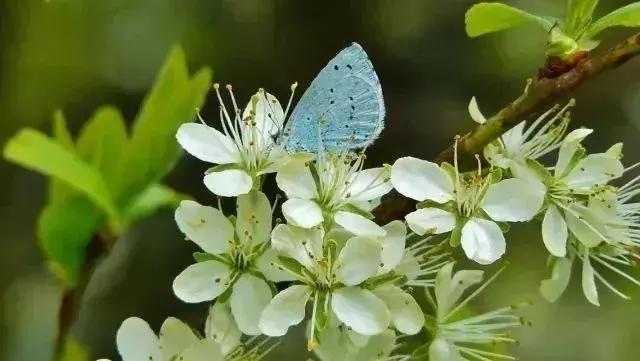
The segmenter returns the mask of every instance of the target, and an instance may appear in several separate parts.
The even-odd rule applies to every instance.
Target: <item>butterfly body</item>
[[[380,82],[367,55],[359,44],[355,43],[343,50],[324,67],[313,81],[294,109],[282,134],[283,143],[289,152],[306,151],[317,153],[321,151],[332,151],[341,152],[364,148],[375,141],[384,127],[385,109]]]

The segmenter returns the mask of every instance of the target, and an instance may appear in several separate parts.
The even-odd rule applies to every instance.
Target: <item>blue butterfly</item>
[[[289,152],[307,151],[316,153],[326,151],[344,152],[364,148],[372,144],[384,128],[385,107],[380,82],[371,62],[362,47],[356,43],[351,44],[331,60],[318,74],[295,107],[280,138],[282,143]]]

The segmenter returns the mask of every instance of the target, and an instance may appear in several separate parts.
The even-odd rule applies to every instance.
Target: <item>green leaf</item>
[[[636,27],[640,26],[640,2],[636,2],[623,7],[616,10],[603,17],[591,24],[586,32],[588,38],[591,38],[595,36],[604,29],[615,26]]]
[[[52,131],[54,139],[66,149],[71,152],[75,152],[76,150],[73,139],[68,129],[65,117],[61,110],[54,111],[53,120],[53,127]],[[64,183],[52,177],[49,181],[49,202],[55,203],[61,201],[62,201],[79,193],[78,192]]]
[[[61,181],[86,195],[97,205],[103,209],[114,221],[118,220],[117,211],[112,201],[111,196],[100,174],[93,168],[85,163],[76,155],[65,149],[62,145],[33,129],[26,128],[22,130],[7,143],[4,150],[4,156],[8,160]]]
[[[116,190],[119,201],[126,202],[134,195],[142,191],[152,183],[156,183],[170,170],[181,154],[179,146],[175,139],[175,133],[181,124],[192,120],[198,107],[202,104],[210,85],[211,72],[207,68],[198,71],[191,80],[188,76],[184,53],[177,47],[172,50],[157,78],[151,91],[147,96],[135,121],[130,142],[127,148],[125,161],[121,167],[122,180]]]
[[[124,153],[127,142],[127,133],[124,121],[119,111],[112,107],[102,107],[96,111],[92,117],[86,124],[81,131],[77,141],[77,152],[87,163],[93,165],[102,175],[107,185],[112,190],[117,183],[120,162]]]
[[[82,266],[85,255],[85,250],[100,221],[100,213],[90,201],[80,196],[61,202],[50,204],[43,209],[39,217],[37,231],[41,246],[47,258],[66,284],[72,285],[76,282],[78,273]]]
[[[143,218],[150,216],[160,208],[167,207],[176,208],[179,204],[181,200],[189,198],[188,196],[179,193],[167,186],[160,184],[154,184],[146,188],[146,189],[141,193],[123,210],[122,215],[123,221],[127,224],[133,223]]]
[[[478,3],[470,8],[465,15],[465,26],[468,36],[475,37],[489,33],[495,32],[530,23],[536,24],[546,31],[548,31],[554,26],[554,22],[542,17],[531,14],[519,9],[500,3]]]
[[[550,32],[548,39],[548,42],[546,50],[546,54],[549,56],[557,56],[565,58],[568,57],[580,49],[578,42],[573,38],[564,33],[559,27],[554,27]]]
[[[600,0],[568,0],[567,11],[563,28],[564,32],[571,37],[578,37],[586,26],[591,22],[593,13],[599,1]]]

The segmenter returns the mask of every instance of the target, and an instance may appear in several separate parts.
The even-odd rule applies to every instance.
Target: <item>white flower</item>
[[[437,276],[435,288],[433,294],[427,290],[426,295],[436,309],[436,318],[427,321],[427,328],[433,338],[428,351],[430,361],[494,360],[516,359],[507,355],[485,350],[483,346],[499,343],[515,343],[514,339],[510,335],[508,329],[522,325],[521,319],[513,314],[513,307],[506,307],[475,316],[463,317],[459,312],[474,298],[495,279],[500,272],[497,273],[472,293],[463,299],[463,294],[468,288],[481,282],[483,277],[483,271],[462,270],[452,274],[454,263],[449,263],[440,270]]]
[[[194,333],[188,325],[173,317],[167,318],[162,325],[159,338],[151,329],[147,322],[137,317],[132,317],[125,320],[117,331],[116,340],[118,351],[123,361],[140,361],[144,360],[155,361],[170,361],[174,360],[195,361],[223,361],[225,357],[219,344],[212,339],[206,338],[202,339]]]
[[[318,227],[307,229],[290,225],[278,225],[274,230],[272,236],[273,247],[288,258],[281,258],[278,262],[278,266],[288,271],[297,278],[297,282],[277,295],[265,309],[260,320],[260,327],[263,333],[270,336],[282,336],[287,332],[288,328],[301,322],[305,316],[305,306],[310,300],[313,304],[308,348],[312,349],[316,346],[315,335],[317,326],[332,314],[341,322],[360,335],[375,335],[385,331],[390,324],[403,333],[412,334],[419,332],[422,325],[423,315],[413,297],[392,284],[392,280],[397,279],[402,276],[376,276],[385,263],[398,262],[397,255],[383,254],[380,242],[374,238],[363,236],[355,236],[344,241],[340,239],[326,239],[323,229]]]
[[[260,189],[260,176],[276,171],[287,159],[287,152],[273,140],[284,123],[285,113],[275,97],[261,89],[253,96],[242,114],[238,108],[230,86],[227,86],[231,95],[234,110],[231,114],[226,109],[219,92],[217,83],[214,87],[221,105],[220,114],[223,133],[203,123],[189,123],[181,125],[176,135],[177,140],[186,151],[201,160],[218,165],[207,172],[204,178],[205,185],[215,194],[221,196],[236,196],[247,193],[252,189]]]
[[[525,130],[526,121],[521,122],[513,128],[506,132],[495,141],[485,147],[484,152],[485,159],[491,164],[498,167],[506,169],[510,168],[516,163],[522,164],[527,159],[537,159],[559,148],[570,121],[570,116],[568,109],[576,104],[572,99],[567,105],[558,111],[558,106],[553,107],[539,117]],[[549,118],[553,113],[553,117]]]
[[[290,159],[277,173],[276,180],[278,185],[286,194],[288,199],[282,206],[282,211],[288,222],[299,227],[310,228],[325,222],[325,227],[330,228],[330,222],[334,222],[356,235],[384,236],[385,231],[366,216],[368,210],[361,208],[368,202],[379,198],[391,190],[387,169],[383,167],[363,170],[364,155],[356,156],[349,154],[338,154],[321,152],[313,162],[309,155],[301,154]]]
[[[173,284],[174,293],[183,301],[193,303],[213,300],[225,292],[230,292],[230,305],[235,321],[244,334],[259,335],[258,320],[261,312],[272,297],[271,289],[267,282],[255,274],[260,274],[272,281],[288,280],[287,275],[271,265],[271,260],[275,258],[275,252],[269,248],[272,217],[269,201],[262,192],[253,191],[238,198],[235,226],[217,209],[201,205],[193,201],[183,201],[175,212],[176,221],[180,229],[188,238],[199,246],[205,253],[197,254],[198,263],[191,265],[176,277]]]
[[[526,221],[532,219],[542,206],[544,198],[545,188],[538,182],[517,178],[506,179],[493,184],[493,174],[483,177],[480,171],[466,176],[459,173],[456,155],[454,168],[446,164],[441,165],[411,157],[400,158],[394,163],[391,173],[391,182],[398,192],[419,202],[428,201],[427,205],[407,215],[406,220],[410,228],[418,235],[453,232],[452,237],[459,238],[463,249],[468,258],[482,264],[488,264],[494,262],[504,254],[506,244],[505,239],[497,222],[509,222]],[[452,243],[457,244],[458,240],[454,239]]]

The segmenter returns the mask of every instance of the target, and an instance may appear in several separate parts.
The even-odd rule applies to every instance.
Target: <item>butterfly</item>
[[[295,107],[280,137],[280,141],[290,153],[304,151],[316,153],[324,151],[342,152],[365,148],[373,143],[380,134],[384,127],[385,108],[380,81],[364,49],[358,43],[354,43],[340,52],[323,68],[312,82]]]

